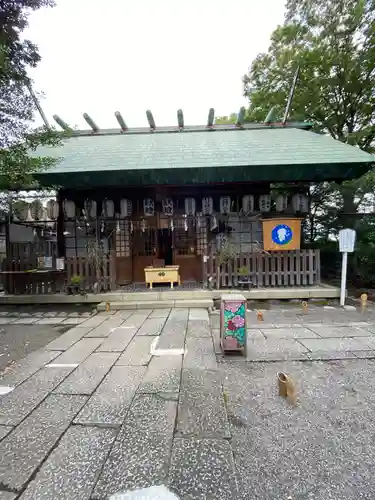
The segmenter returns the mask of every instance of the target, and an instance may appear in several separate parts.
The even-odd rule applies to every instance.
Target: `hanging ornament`
[[[162,200],[162,206],[163,214],[167,216],[172,216],[173,214],[173,201],[171,198],[167,198]]]
[[[45,236],[44,235],[44,231],[45,230],[41,229],[41,237]]]
[[[28,207],[27,214],[26,219],[25,217],[25,222],[33,222],[34,220],[32,216],[32,215],[30,207]]]
[[[121,217],[124,217],[122,218],[128,217],[132,215],[132,201],[128,199],[121,199],[120,206]]]
[[[188,216],[184,215],[184,230],[187,231],[188,231],[188,226],[187,217]]]
[[[173,233],[174,229],[174,223],[172,218],[170,221],[170,229]]]
[[[202,200],[202,213],[205,215],[211,215],[213,211],[213,201],[212,197],[204,197]]]
[[[104,222],[102,220],[101,227],[100,231],[101,229],[101,233],[103,233],[105,228]]]
[[[196,222],[196,228],[199,229],[200,229],[201,225],[200,215],[197,215]]]
[[[37,233],[35,227],[33,230],[33,234],[35,237]]]
[[[116,223],[116,232],[117,234],[120,233],[120,224],[118,220]]]
[[[113,218],[114,216],[115,211],[114,210],[114,203],[112,200],[106,199],[103,201],[102,216],[108,218]]]
[[[185,213],[190,216],[194,216],[196,211],[196,202],[194,198],[190,197],[187,198],[186,197],[184,202],[185,208]]]
[[[144,199],[143,203],[144,211],[144,215],[147,216],[153,216],[155,207],[154,200],[149,198],[145,199]]]
[[[288,196],[284,194],[279,194],[276,198],[276,211],[278,212],[282,212],[286,210],[287,209],[288,201]]]
[[[230,196],[221,196],[220,199],[220,211],[222,214],[226,214],[230,213],[231,207],[231,200]]]
[[[292,203],[294,211],[297,212],[307,213],[308,211],[308,197],[304,194],[298,193],[292,196]]]
[[[263,194],[265,195],[260,195],[259,200],[259,207],[261,212],[269,212],[271,207],[271,196],[268,194]]]
[[[46,210],[47,208],[47,217],[52,220],[56,220],[58,218],[59,212],[59,206],[56,200],[50,199],[47,203]]]
[[[244,195],[242,199],[242,209],[245,214],[253,213],[254,211],[254,196],[252,195]]]
[[[74,201],[65,199],[63,203],[63,207],[65,218],[70,219],[76,218],[75,217],[75,206]]]
[[[130,232],[133,233],[133,224],[131,220],[130,223]]]
[[[84,202],[84,208],[85,216],[91,219],[92,219],[96,218],[97,214],[97,204],[95,200],[91,200],[87,199]]]
[[[42,219],[43,211],[43,206],[40,200],[35,200],[30,204],[30,208],[31,214],[34,220],[40,220]]]
[[[217,220],[215,216],[212,216],[210,220],[210,230],[213,231],[218,228]]]
[[[141,225],[141,231],[144,233],[146,229],[146,223],[144,219],[142,219],[141,223],[140,227]]]

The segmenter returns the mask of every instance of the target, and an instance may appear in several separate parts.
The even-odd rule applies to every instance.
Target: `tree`
[[[244,91],[251,101],[251,108],[247,118],[263,121],[270,108],[275,106],[281,120],[295,71],[299,67],[299,77],[289,116],[296,120],[312,121],[314,130],[329,134],[335,139],[355,145],[368,152],[375,151],[375,0],[325,0],[288,0],[285,23],[273,32],[268,53],[259,54],[252,64],[248,74],[244,78]],[[354,223],[350,215],[355,213],[372,179],[367,177],[358,181],[349,182],[337,187],[341,195],[341,222],[350,225]]]
[[[237,119],[237,115],[236,113],[232,113],[228,116],[221,116],[215,117],[215,124],[220,125],[222,125],[235,124]]]
[[[32,174],[41,169],[47,168],[55,162],[51,157],[31,157],[29,153],[34,150],[40,145],[59,145],[60,134],[51,129],[43,128],[36,131],[31,129],[30,125],[35,109],[35,103],[28,89],[31,83],[27,74],[28,68],[36,66],[40,59],[37,47],[29,40],[23,40],[21,36],[22,32],[27,26],[27,18],[30,11],[45,7],[54,5],[53,0],[1,0],[0,5],[0,149],[0,189],[6,189],[10,187],[24,186],[30,183],[32,179]]]

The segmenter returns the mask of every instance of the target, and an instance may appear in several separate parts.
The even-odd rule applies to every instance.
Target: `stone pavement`
[[[256,323],[256,312],[248,311],[249,358],[223,358],[218,352],[218,315],[199,309],[165,309],[129,311],[91,315],[42,348],[12,366],[0,379],[0,457],[0,500],[90,499],[103,500],[120,491],[164,483],[183,500],[288,499],[342,500],[374,498],[375,423],[375,363],[372,359],[375,340],[375,312],[371,308],[365,313],[313,307],[304,315],[298,307],[265,311],[263,324]],[[298,406],[292,408],[276,395],[276,373],[281,370],[288,372],[297,383]]]

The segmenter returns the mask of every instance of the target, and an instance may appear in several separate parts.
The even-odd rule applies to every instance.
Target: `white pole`
[[[347,279],[347,258],[348,254],[347,252],[343,252],[342,257],[342,262],[341,283],[340,304],[340,306],[344,306],[345,304],[346,281]]]

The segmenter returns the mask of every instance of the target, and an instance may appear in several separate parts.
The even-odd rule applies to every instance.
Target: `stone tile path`
[[[306,315],[297,307],[264,311],[264,322],[257,323],[255,310],[248,313],[248,357],[223,357],[219,352],[219,314],[197,309],[119,311],[109,314],[88,315],[52,342],[14,365],[0,380],[0,427],[0,499],[57,500],[103,500],[120,491],[164,483],[183,500],[334,499],[375,498],[374,470],[375,446],[371,437],[375,431],[375,386],[371,383],[375,375],[375,311],[359,312],[311,307]],[[281,370],[288,372],[297,385],[299,405],[292,407],[277,396],[276,373]],[[43,318],[62,318],[56,315]]]

